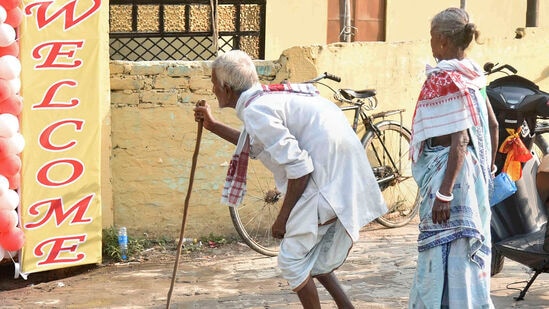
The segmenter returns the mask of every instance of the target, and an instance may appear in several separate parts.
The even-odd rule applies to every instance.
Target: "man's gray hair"
[[[255,66],[249,55],[242,51],[238,50],[231,50],[217,57],[212,64],[212,69],[215,73],[218,80],[222,86],[226,84],[234,91],[238,93],[241,93],[250,88],[255,84],[259,82],[259,80]]]

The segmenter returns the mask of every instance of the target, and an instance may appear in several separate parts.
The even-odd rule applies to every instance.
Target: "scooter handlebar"
[[[488,62],[484,64],[483,68],[484,70],[488,75],[494,73],[501,71],[506,70],[512,73],[512,74],[516,74],[518,71],[512,66],[508,64],[500,65],[497,62],[496,64],[489,62]]]

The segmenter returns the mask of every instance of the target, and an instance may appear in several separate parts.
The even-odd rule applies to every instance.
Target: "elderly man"
[[[220,56],[212,63],[212,75],[213,91],[221,108],[234,108],[238,117],[244,124],[242,131],[230,127],[214,119],[207,104],[195,107],[195,119],[203,122],[204,128],[236,145],[236,152],[230,165],[221,201],[236,208],[242,200],[245,192],[245,174],[248,156],[259,159],[274,175],[278,189],[285,195],[279,214],[272,227],[273,236],[281,239],[278,262],[282,275],[297,294],[304,308],[320,308],[318,293],[313,278],[317,279],[332,296],[339,308],[354,308],[340,285],[333,271],[343,264],[362,227],[387,211],[384,201],[362,146],[340,109],[336,105],[320,96],[314,86],[306,84],[261,85],[251,58],[245,52],[234,50]]]

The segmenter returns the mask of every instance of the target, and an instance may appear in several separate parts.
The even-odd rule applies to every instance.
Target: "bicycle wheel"
[[[363,137],[362,141],[369,161],[379,185],[388,208],[388,212],[375,220],[386,227],[392,228],[404,226],[411,221],[418,212],[420,196],[419,195],[419,189],[411,173],[411,161],[409,158],[409,151],[411,134],[408,129],[402,127],[399,123],[392,121],[386,121],[376,125],[379,131],[379,135],[370,132]]]
[[[280,240],[276,239],[271,236],[271,228],[278,215],[282,202],[282,198],[279,192],[275,188],[273,176],[258,160],[250,160],[248,165],[247,192],[242,204],[237,207],[229,207],[231,217],[234,227],[245,243],[252,249],[261,254],[268,256],[277,256]]]

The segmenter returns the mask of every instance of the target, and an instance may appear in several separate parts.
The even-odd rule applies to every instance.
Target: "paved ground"
[[[181,258],[170,308],[301,308],[296,295],[288,287],[285,281],[280,278],[276,265],[276,258],[270,258],[257,254],[243,245],[233,244],[198,256]],[[166,308],[167,294],[170,286],[174,257],[169,251],[165,258],[153,260],[143,263],[130,263],[98,267],[85,272],[62,279],[17,288],[0,292],[0,308]],[[366,227],[361,234],[361,239],[354,247],[347,262],[339,269],[337,273],[357,308],[406,308],[409,290],[416,262],[416,223],[397,229],[387,229],[375,224]],[[513,299],[531,276],[529,269],[507,259],[502,272],[492,278],[492,297],[496,308],[549,308],[549,274],[541,274],[527,293],[525,300],[517,302]],[[323,308],[336,308],[327,292],[320,289]]]

